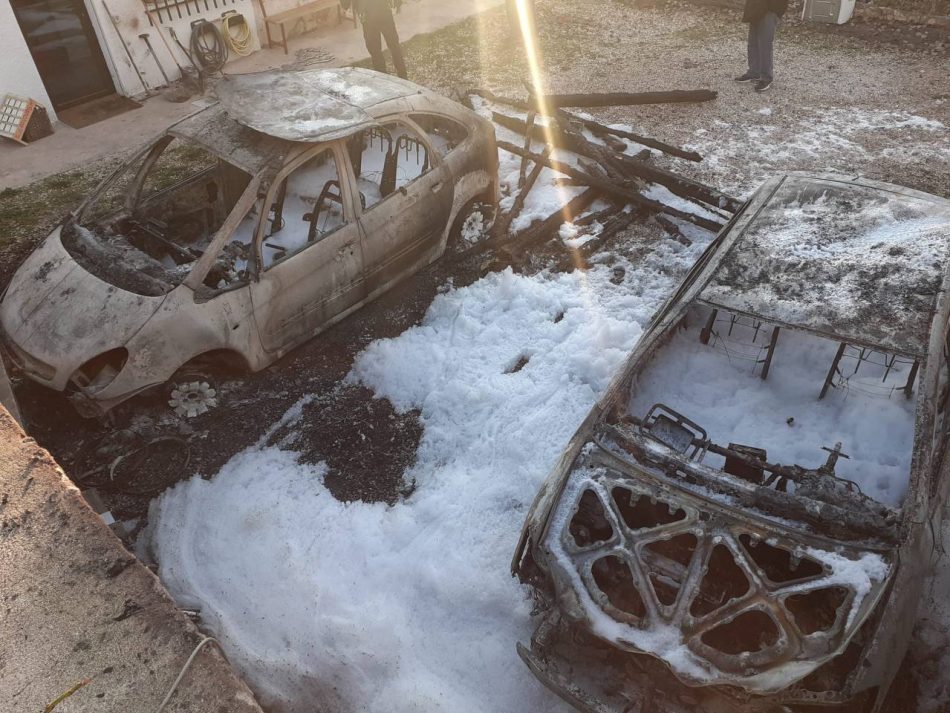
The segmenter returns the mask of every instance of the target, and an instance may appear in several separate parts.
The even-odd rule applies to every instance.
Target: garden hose
[[[221,32],[216,25],[205,19],[199,19],[191,23],[191,31],[190,45],[192,57],[209,73],[217,72],[222,68],[228,58],[228,49]]]
[[[251,29],[243,15],[234,11],[230,11],[222,15],[221,21],[223,37],[231,52],[239,56],[248,56],[253,50]]]

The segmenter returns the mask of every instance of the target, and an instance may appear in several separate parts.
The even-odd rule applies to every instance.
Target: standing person
[[[742,75],[734,79],[738,82],[753,82],[755,91],[761,93],[766,91],[771,87],[773,80],[773,46],[775,33],[781,17],[787,9],[788,0],[746,0],[742,21],[749,23],[748,43],[747,48],[748,70]]]
[[[401,5],[401,0],[341,0],[341,4],[345,10],[352,5],[362,24],[365,44],[371,56],[374,69],[384,73],[388,70],[382,48],[383,37],[391,53],[396,74],[403,79],[408,78],[392,10],[394,6],[398,9]]]

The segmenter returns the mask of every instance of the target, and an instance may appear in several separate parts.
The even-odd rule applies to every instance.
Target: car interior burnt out
[[[634,380],[625,410],[614,415],[614,433],[634,431],[651,442],[653,451],[694,464],[701,464],[773,492],[811,496],[839,507],[872,510],[888,517],[889,509],[900,506],[908,485],[915,419],[916,393],[914,387],[921,363],[917,357],[892,353],[885,349],[848,343],[697,303],[691,308],[678,328]]]
[[[190,140],[166,135],[109,179],[85,206],[75,222],[71,221],[64,226],[63,243],[73,256],[94,274],[120,287],[145,294],[164,294],[181,282],[204,252],[228,216],[251,179],[250,175]],[[250,248],[250,232],[238,230],[203,280],[208,288],[219,289],[245,278]]]

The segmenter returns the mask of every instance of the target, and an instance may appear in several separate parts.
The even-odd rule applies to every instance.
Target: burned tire
[[[457,255],[473,247],[488,237],[494,221],[495,211],[495,205],[479,200],[474,200],[464,206],[457,215],[449,235],[446,251],[448,255]]]
[[[215,408],[218,404],[221,375],[204,361],[185,364],[162,387],[162,397],[166,405],[181,418],[193,418]]]

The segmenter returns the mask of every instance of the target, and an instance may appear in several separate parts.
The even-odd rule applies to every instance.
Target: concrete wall
[[[85,682],[55,711],[99,713],[150,713],[156,710],[203,636],[176,606],[155,576],[122,547],[121,543],[88,504],[46,451],[29,438],[0,405],[0,589],[4,610],[0,618],[3,659],[0,668],[0,711],[7,713],[38,713],[76,685]],[[262,713],[249,688],[239,679],[214,643],[203,645],[165,709],[165,713]]]
[[[118,92],[127,96],[140,96],[147,91],[138,77],[123,46],[124,41],[148,88],[156,88],[164,83],[161,73],[140,34],[147,34],[157,58],[172,81],[181,76],[175,61],[184,67],[190,66],[187,56],[178,48],[170,34],[169,27],[174,30],[182,44],[188,47],[191,34],[191,22],[200,18],[207,19],[220,27],[220,18],[225,11],[234,10],[243,15],[250,25],[254,50],[259,49],[257,39],[257,20],[251,0],[190,0],[171,9],[152,14],[154,26],[150,22],[141,0],[104,0],[117,23],[121,40],[112,25],[101,0],[85,0],[111,72]]]
[[[9,93],[33,99],[44,106],[52,120],[56,118],[50,100],[41,78],[36,68],[11,6],[9,0],[0,0],[0,75],[0,96]]]

